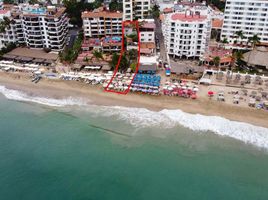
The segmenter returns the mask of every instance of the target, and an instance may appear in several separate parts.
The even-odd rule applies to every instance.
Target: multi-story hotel
[[[100,8],[95,10],[91,12],[86,11],[82,13],[83,24],[84,34],[85,37],[97,37],[121,35],[122,33],[122,20],[123,14],[120,12],[111,12],[106,10],[102,7]]]
[[[143,19],[147,18],[148,14],[149,14],[150,6],[150,0],[123,0],[123,20],[131,20],[131,21],[135,19]]]
[[[235,36],[236,31],[242,31],[244,35],[244,39],[242,39],[243,42],[247,42],[248,39],[254,35],[257,34],[261,42],[268,44],[268,0],[226,0],[226,4],[225,8],[223,28],[222,27],[221,37],[222,41],[225,37],[231,44],[235,41],[241,42],[241,39]]]
[[[171,13],[166,15],[162,26],[165,39],[165,44],[167,48],[168,54],[173,56],[191,58],[198,57],[202,57],[207,48],[210,37],[211,27],[211,20],[209,15],[201,15],[200,12],[193,12],[189,10],[188,11],[177,13]]]
[[[20,4],[17,6],[15,6],[10,10],[11,14],[9,18],[10,24],[0,35],[0,44],[4,45],[12,40],[12,42],[23,43],[32,48],[46,48],[50,49],[54,51],[59,51],[63,49],[65,45],[68,31],[68,26],[69,20],[65,13],[65,8],[61,7],[57,8],[53,6],[41,7],[37,5]]]

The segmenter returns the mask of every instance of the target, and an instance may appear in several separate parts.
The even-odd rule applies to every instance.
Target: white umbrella
[[[166,88],[171,91],[174,89],[171,87]]]
[[[167,86],[163,86],[164,91],[165,90],[169,88]]]
[[[196,92],[200,90],[198,88],[194,88],[193,91],[197,91]]]
[[[109,88],[113,88],[114,87],[111,83],[108,87]]]

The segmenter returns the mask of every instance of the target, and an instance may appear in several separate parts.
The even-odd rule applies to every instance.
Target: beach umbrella
[[[126,90],[128,89],[128,86],[125,86],[123,87],[125,91]]]
[[[167,86],[163,86],[163,89],[166,90],[169,88]]]
[[[197,88],[193,88],[193,91],[198,92],[200,90]]]
[[[196,99],[197,97],[197,95],[193,93],[191,96],[191,99]]]
[[[193,88],[192,87],[188,87],[188,90],[193,90]]]
[[[166,88],[170,91],[172,91],[174,89],[171,87]]]
[[[208,91],[208,95],[211,96],[215,95],[214,94],[214,92],[212,91]]]
[[[188,88],[186,86],[182,86],[183,91],[184,90]]]
[[[113,88],[114,87],[111,83],[108,87],[109,88]]]
[[[174,85],[179,86],[179,83],[175,82],[177,83],[174,83]]]

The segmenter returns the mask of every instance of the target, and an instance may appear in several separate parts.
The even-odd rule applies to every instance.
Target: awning
[[[2,58],[7,59],[14,59],[18,56],[13,55],[5,54],[2,56]]]

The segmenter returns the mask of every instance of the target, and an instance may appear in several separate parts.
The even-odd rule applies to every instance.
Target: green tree
[[[247,40],[251,43],[251,45],[253,48],[253,50],[256,48],[257,44],[260,44],[260,39],[256,33],[255,35],[254,35]],[[251,56],[252,51],[250,51],[247,59],[247,62],[248,64]]]
[[[118,2],[118,0],[112,0],[110,4],[109,5],[109,10],[112,11],[123,11],[123,4]]]
[[[220,63],[220,58],[221,57],[217,56],[213,58],[214,65],[217,67],[219,67]]]
[[[250,37],[249,40],[252,45],[253,49],[255,49],[256,45],[259,44],[260,44],[260,39],[258,35],[256,34],[254,35],[252,36],[254,37]]]
[[[99,51],[95,50],[93,52],[94,57],[98,59],[103,59],[103,53]]]
[[[160,14],[160,10],[158,5],[154,4],[155,5],[151,8],[150,12],[154,19],[155,17],[155,19],[158,18],[159,18]]]
[[[236,37],[240,39],[240,43],[241,45],[243,38],[244,40],[244,34],[242,30],[237,31],[235,33]]]
[[[118,69],[123,72],[127,70],[128,66],[128,60],[125,54],[123,54],[121,58],[120,65],[119,63],[119,67]],[[110,63],[110,67],[111,65],[112,69],[115,69],[119,61],[119,57],[121,57],[116,53],[114,53],[112,57],[112,61]]]
[[[224,44],[228,44],[230,42],[226,39],[228,38],[224,38],[221,42]]]
[[[232,58],[232,67],[234,68],[236,64],[239,66],[242,64],[242,59],[244,58],[243,53],[243,52],[239,50],[237,51],[233,51]]]

